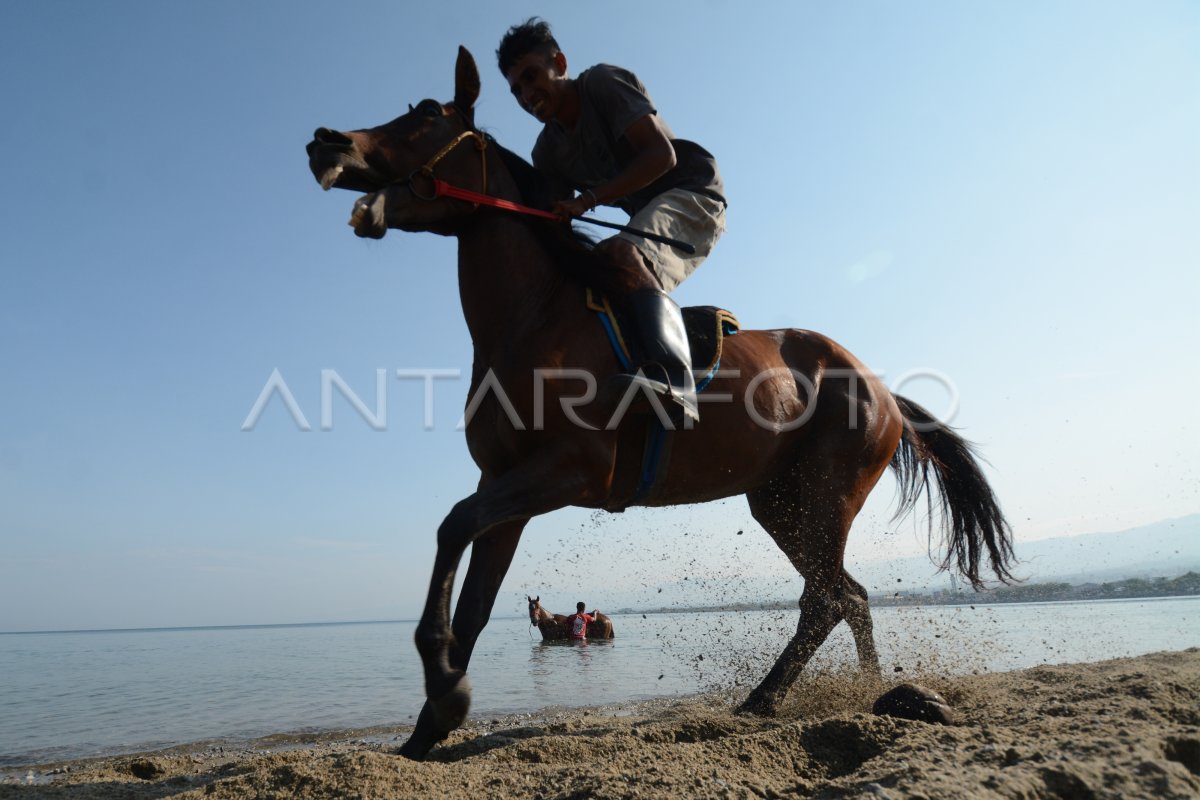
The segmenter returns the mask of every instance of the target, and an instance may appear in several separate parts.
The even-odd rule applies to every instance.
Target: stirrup
[[[613,377],[613,381],[623,386],[636,385],[646,387],[656,394],[662,396],[670,396],[674,393],[666,369],[656,362],[649,362],[638,367],[635,371],[619,373]],[[646,371],[656,372],[662,376],[661,378],[651,378]]]
[[[661,366],[656,364],[647,364],[635,373],[618,373],[610,378],[610,385],[623,400],[631,393],[631,387],[640,387],[632,395],[627,411],[640,415],[653,414],[657,416],[664,412],[675,430],[690,426],[685,426],[685,417],[698,422],[698,410],[687,402],[686,395],[667,381],[654,379],[645,375],[645,366],[655,366],[665,374]],[[656,404],[661,408],[661,412],[657,409],[648,394],[647,389],[660,401]]]

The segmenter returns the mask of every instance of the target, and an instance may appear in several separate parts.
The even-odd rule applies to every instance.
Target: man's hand
[[[563,221],[567,221],[574,217],[581,216],[592,209],[592,205],[589,202],[592,196],[586,195],[567,200],[557,201],[554,205],[552,212],[559,216]]]

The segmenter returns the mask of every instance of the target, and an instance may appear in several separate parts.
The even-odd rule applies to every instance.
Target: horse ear
[[[471,109],[478,98],[480,91],[480,78],[474,58],[466,48],[460,45],[456,64],[454,104],[464,111]]]

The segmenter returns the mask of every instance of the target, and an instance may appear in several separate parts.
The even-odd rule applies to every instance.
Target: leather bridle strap
[[[422,166],[415,170],[406,178],[394,184],[401,186],[407,186],[415,197],[424,200],[433,200],[442,195],[437,191],[437,184],[443,183],[434,176],[433,168],[462,142],[469,138],[474,138],[481,160],[481,169],[483,193],[487,192],[487,171],[486,154],[487,142],[485,137],[477,131],[469,129],[464,131],[445,145]],[[431,179],[435,186],[435,193],[431,196],[425,196],[416,191],[413,179],[418,175]]]
[[[434,177],[434,197],[449,197],[491,207],[553,220],[561,219],[556,215],[550,212],[469,190],[449,184]]]

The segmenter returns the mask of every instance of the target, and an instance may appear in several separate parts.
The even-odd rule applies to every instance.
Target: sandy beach
[[[816,675],[800,680],[779,718],[761,719],[734,715],[730,698],[715,696],[474,720],[434,751],[426,763],[413,763],[391,754],[407,732],[403,729],[361,731],[318,737],[277,736],[236,746],[208,743],[147,754],[34,766],[5,773],[0,798],[362,798],[417,797],[468,798],[782,797],[789,796],[900,798],[1200,798],[1200,648],[1096,663],[1046,666],[1008,673],[953,677],[921,676],[919,683],[943,694],[958,714],[958,725],[946,726],[874,716],[869,709],[881,689],[848,675]]]

